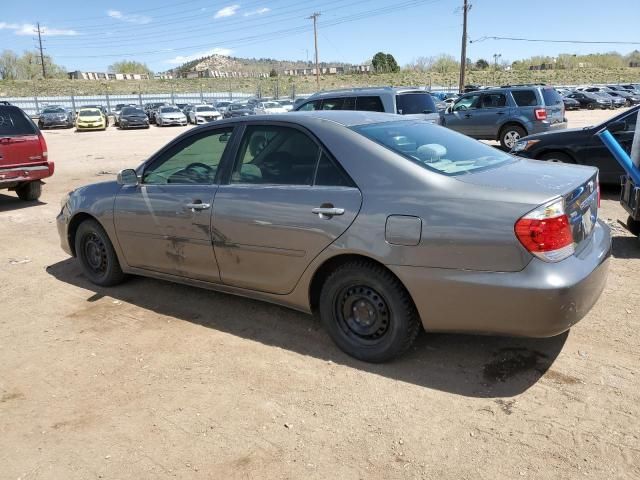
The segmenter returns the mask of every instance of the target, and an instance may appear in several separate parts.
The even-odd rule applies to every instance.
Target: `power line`
[[[177,6],[194,3],[198,3],[203,0],[186,0],[181,2],[173,2],[164,5],[151,8],[147,8],[139,10],[129,11],[128,10],[127,14],[143,14],[147,13],[151,11],[156,11],[168,8],[173,8]],[[68,21],[74,22],[79,21],[98,19],[104,19],[104,16],[90,16],[88,17],[80,17],[65,19]]]
[[[221,34],[236,32],[238,29],[237,25],[248,26],[250,23],[250,28],[256,28],[264,26],[270,26],[276,23],[288,22],[291,20],[300,19],[299,12],[308,11],[307,7],[292,9],[284,10],[274,14],[266,18],[257,18],[253,19],[249,18],[241,19],[224,23],[225,27],[231,27],[219,30],[217,29],[211,33],[212,25],[208,24],[200,27],[188,28],[189,33],[193,33],[206,30],[208,39]],[[135,35],[136,42],[147,40],[167,38],[166,27],[163,30],[157,33],[144,33]],[[89,49],[104,47],[104,42],[94,43],[88,42],[84,42],[80,45],[74,46],[68,44],[62,46],[77,49]],[[341,5],[335,6],[332,10],[338,10],[364,3],[370,3],[370,0],[358,0]],[[202,34],[196,34],[192,35],[180,35],[181,40],[196,38],[202,38]],[[345,0],[335,0],[325,3],[328,5],[342,2]],[[77,37],[73,38],[69,37],[65,40],[76,42],[80,41]],[[300,5],[299,1],[287,6],[295,6]],[[53,42],[49,42],[57,47],[61,46]]]
[[[608,44],[631,45],[640,45],[640,42],[624,41],[598,41],[576,40],[541,39],[536,39],[513,37],[484,36],[483,36],[475,40],[470,41],[470,43],[477,43],[488,40],[496,40],[519,41],[529,42],[552,43],[586,44]]]
[[[124,57],[161,54],[166,55],[167,53],[190,50],[194,49],[219,47],[223,46],[232,47],[241,46],[230,42],[239,42],[246,45],[263,41],[271,37],[276,38],[280,38],[301,33],[308,30],[308,26],[298,26],[293,28],[270,32],[264,34],[225,40],[225,44],[218,43],[218,44],[207,43],[182,47],[157,50],[95,55],[71,55],[57,56],[57,58],[94,58],[117,57]],[[319,22],[319,26],[326,28],[363,19],[386,14],[398,12],[402,8],[407,8],[420,5],[431,4],[445,0],[409,0],[385,7],[344,16],[328,22]]]

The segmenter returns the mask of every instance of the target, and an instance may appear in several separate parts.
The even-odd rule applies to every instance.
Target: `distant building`
[[[149,74],[135,74],[121,73],[99,72],[90,72],[75,71],[67,73],[69,79],[76,80],[149,80]]]
[[[640,62],[629,62],[629,67],[634,68],[640,68]]]
[[[198,69],[186,72],[181,72],[178,74],[179,78],[186,78],[190,79],[197,78],[265,78],[269,76],[269,74],[264,72],[251,72],[225,71],[209,69]]]

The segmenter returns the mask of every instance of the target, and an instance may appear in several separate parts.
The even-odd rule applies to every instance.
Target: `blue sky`
[[[0,50],[7,48],[20,52],[35,48],[33,29],[36,21],[45,27],[45,48],[56,62],[72,70],[104,71],[114,61],[128,59],[144,60],[154,71],[163,71],[190,59],[212,53],[230,54],[241,57],[263,57],[304,60],[313,58],[313,34],[311,21],[305,18],[315,11],[320,12],[318,41],[321,60],[360,63],[379,51],[391,52],[402,66],[417,56],[430,56],[446,53],[459,56],[462,17],[460,10],[461,0],[286,0],[109,0],[105,2],[91,2],[76,0],[4,0],[0,20]],[[490,36],[601,41],[637,42],[637,15],[623,7],[611,9],[594,0],[474,0],[469,16],[469,39],[475,40]],[[604,45],[529,43],[509,41],[486,40],[469,44],[468,58],[492,60],[494,52],[501,54],[504,61],[542,54],[607,52],[613,50],[627,53],[640,45]]]

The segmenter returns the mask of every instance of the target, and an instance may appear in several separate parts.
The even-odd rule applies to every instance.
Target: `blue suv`
[[[443,125],[473,138],[481,140],[498,140],[504,149],[510,150],[520,138],[528,135],[566,128],[565,109],[562,98],[552,86],[510,86],[476,91],[464,94],[443,114]]]

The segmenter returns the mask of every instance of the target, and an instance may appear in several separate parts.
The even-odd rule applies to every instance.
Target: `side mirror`
[[[448,114],[452,112],[452,106],[448,106],[445,110],[446,111],[444,112]]]
[[[623,131],[627,129],[626,121],[616,121],[612,122],[607,125],[607,129],[612,133]]]
[[[138,179],[135,169],[124,169],[119,171],[117,175],[117,184],[122,185],[135,186],[139,184]]]

